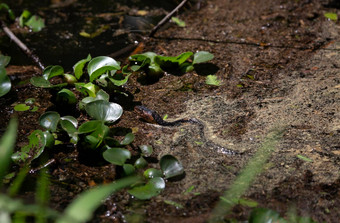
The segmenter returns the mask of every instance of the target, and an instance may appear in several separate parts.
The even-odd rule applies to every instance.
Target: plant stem
[[[25,53],[28,57],[32,59],[32,61],[36,63],[40,68],[42,70],[46,69],[45,68],[45,67],[39,58],[39,57],[34,54],[21,40],[17,38],[13,32],[6,26],[5,22],[1,20],[1,25],[3,30],[8,37]]]
[[[175,14],[187,1],[188,0],[183,0],[178,6],[163,18],[151,31],[149,35],[149,37],[153,37],[156,32]]]

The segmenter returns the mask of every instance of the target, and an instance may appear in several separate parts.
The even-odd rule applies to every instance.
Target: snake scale
[[[144,106],[134,106],[134,111],[143,119],[147,122],[150,123],[157,124],[161,126],[179,126],[185,123],[196,124],[199,128],[200,136],[205,142],[205,146],[209,147],[215,150],[220,153],[227,155],[240,155],[241,153],[235,151],[224,147],[220,145],[215,143],[212,141],[207,139],[205,135],[205,125],[199,120],[195,118],[185,118],[170,122],[163,120],[159,114],[155,111],[148,108]]]

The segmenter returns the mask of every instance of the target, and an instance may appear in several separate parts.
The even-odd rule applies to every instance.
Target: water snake
[[[200,137],[204,140],[204,142],[205,146],[213,149],[220,153],[228,155],[240,155],[241,153],[232,150],[215,143],[212,141],[206,138],[205,133],[205,126],[202,121],[199,120],[195,118],[185,118],[170,122],[163,120],[161,116],[155,111],[148,108],[144,106],[134,106],[134,111],[143,119],[147,122],[150,123],[157,124],[163,126],[179,126],[185,123],[196,124],[199,128]]]

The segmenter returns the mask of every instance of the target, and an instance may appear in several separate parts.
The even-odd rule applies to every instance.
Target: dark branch
[[[32,59],[32,61],[36,63],[40,68],[42,70],[46,69],[45,68],[45,67],[41,61],[40,61],[39,57],[34,54],[21,40],[17,38],[13,32],[6,26],[5,22],[1,20],[1,25],[3,30],[8,37],[25,53],[28,57]]]
[[[187,0],[183,0],[178,6],[162,19],[151,31],[149,35],[149,37],[153,37],[156,32],[168,21],[169,21],[172,16],[187,2]]]

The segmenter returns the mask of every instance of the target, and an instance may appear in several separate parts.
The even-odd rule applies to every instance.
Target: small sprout
[[[207,85],[220,86],[221,84],[221,80],[218,79],[216,75],[208,75],[206,78],[206,83]]]
[[[171,205],[176,207],[176,209],[180,209],[184,208],[183,205],[180,204],[176,202],[169,200],[164,200],[164,203]]]
[[[25,104],[18,104],[14,106],[14,110],[17,111],[26,111],[30,109],[30,106],[29,106]]]
[[[297,155],[297,159],[298,158],[306,162],[313,162],[313,160],[307,157],[301,155]]]
[[[174,23],[180,27],[185,27],[186,25],[186,23],[182,20],[177,17],[172,17],[171,19]]]
[[[336,13],[334,13],[328,12],[323,15],[328,19],[333,21],[337,21],[338,17]]]

